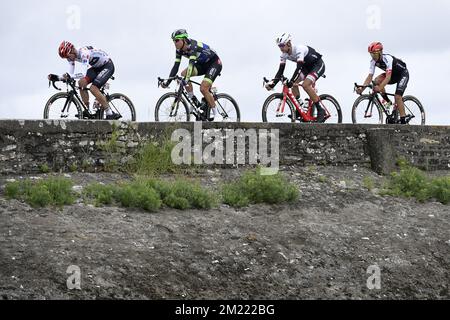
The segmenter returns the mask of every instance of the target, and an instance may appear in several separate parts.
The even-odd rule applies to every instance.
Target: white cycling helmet
[[[276,41],[277,45],[281,45],[280,44],[284,45],[288,43],[288,42],[292,40],[292,38],[290,34],[288,33],[283,33],[281,36],[276,39]]]

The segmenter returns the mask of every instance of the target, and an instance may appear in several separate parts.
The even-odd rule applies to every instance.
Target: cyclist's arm
[[[186,80],[188,83],[193,72],[194,66],[197,59],[197,55],[194,53],[192,53],[189,59],[189,63],[186,75]]]
[[[278,84],[278,83],[283,75],[285,70],[286,64],[287,63],[280,63],[279,69],[276,75],[275,74],[274,82],[273,80],[274,85]]]
[[[373,74],[369,74],[365,81],[364,80],[363,86],[367,86],[368,85],[372,82],[373,78]]]
[[[75,74],[75,61],[69,61],[69,70],[68,75],[73,79],[80,79],[84,77],[85,76],[88,65],[88,61],[83,61],[82,67],[85,72],[83,73],[79,73]],[[62,76],[61,78],[63,78]]]
[[[172,78],[176,76],[179,70],[179,69],[181,62],[181,54],[180,56],[177,52],[175,63],[170,73],[169,78]],[[171,80],[169,80],[168,82],[170,85]]]
[[[297,67],[291,79],[291,82],[295,82],[295,81],[297,78],[299,74],[302,70],[304,65],[304,61],[299,61],[301,60],[297,61]]]

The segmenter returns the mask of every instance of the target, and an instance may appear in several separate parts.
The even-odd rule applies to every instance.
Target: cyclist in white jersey
[[[69,69],[69,73],[64,74],[61,78],[65,80],[69,77],[79,80],[78,84],[80,88],[80,94],[85,105],[89,108],[89,95],[86,88],[91,82],[92,84],[89,90],[95,97],[105,112],[107,120],[118,120],[121,116],[111,110],[105,96],[100,92],[100,88],[104,86],[108,80],[112,77],[115,71],[114,65],[107,53],[91,46],[88,46],[77,48],[71,43],[63,40],[59,48],[59,53],[60,57],[68,60],[70,66]],[[75,62],[81,63],[87,70],[86,75],[80,74],[74,74],[75,70]]]
[[[317,122],[322,123],[325,119],[325,111],[320,104],[320,99],[315,90],[315,84],[318,79],[324,75],[325,71],[325,65],[320,54],[314,49],[308,46],[302,45],[295,46],[291,43],[292,38],[290,34],[284,32],[276,41],[282,53],[279,69],[274,79],[266,85],[266,90],[272,90],[280,80],[284,72],[287,60],[295,62],[298,65],[288,85],[298,100],[300,97],[299,85],[302,80],[303,82],[302,86],[307,93],[317,109]],[[298,118],[300,115],[297,110],[296,117]]]
[[[372,82],[375,72],[376,66],[386,72],[376,77],[374,81],[376,85],[374,91],[379,92],[385,101],[392,104],[386,93],[385,88],[386,85],[397,84],[397,88],[395,94],[395,103],[397,104],[400,116],[400,124],[406,124],[406,114],[403,100],[403,96],[409,81],[409,72],[405,63],[401,60],[393,56],[383,53],[384,46],[379,42],[370,43],[368,50],[372,58],[370,65],[369,74],[364,82],[363,86],[367,86]],[[366,88],[363,87],[357,89],[357,93],[362,94]]]

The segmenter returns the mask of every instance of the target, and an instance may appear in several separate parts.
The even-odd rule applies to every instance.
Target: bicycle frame
[[[73,101],[77,102],[81,105],[83,109],[89,112],[90,115],[89,109],[84,103],[81,98],[78,92],[80,89],[79,87],[75,86],[73,81],[69,81],[71,82],[67,82],[67,86],[71,86],[71,90],[70,91],[67,87],[67,92],[69,95],[66,101],[63,109],[62,112],[65,112],[69,104]],[[109,101],[109,95],[105,90],[103,86],[101,89],[100,87],[100,92],[104,95],[107,101]],[[62,90],[58,88],[57,88],[54,84],[55,89]],[[87,91],[90,89],[83,89]]]
[[[398,108],[397,104],[395,102],[393,109],[391,113],[389,113],[387,109],[386,109],[381,101],[380,97],[381,93],[373,91],[369,93],[370,98],[366,109],[364,117],[368,118],[372,117],[372,113],[374,105],[374,104],[373,100],[376,99],[378,103],[379,106],[381,106],[383,113],[387,116],[385,117],[390,118],[392,117],[394,113]],[[387,97],[388,96],[394,97],[395,95],[394,94],[386,93]],[[373,86],[366,86],[372,89],[375,84],[371,85]],[[355,83],[355,87],[363,87],[356,84]],[[370,110],[370,114],[368,114],[369,108]]]
[[[297,100],[294,96],[291,89],[287,85],[286,81],[289,79],[283,77],[283,88],[282,92],[283,96],[283,100],[281,104],[277,110],[277,112],[284,113],[286,105],[287,99],[289,99],[296,109],[304,122],[313,122],[318,119],[312,115],[314,103],[311,99],[308,99],[308,111],[306,112],[302,109]],[[327,119],[331,116],[328,110],[321,102],[321,106],[325,112],[325,119]],[[267,79],[263,79],[268,83]]]
[[[186,88],[187,84],[184,83],[184,79],[178,76],[173,77],[169,80],[175,80],[179,81],[179,87],[177,91],[176,89],[177,94],[177,98],[175,100],[170,113],[169,117],[174,117],[178,113],[179,103],[181,102],[181,98],[184,97],[185,101],[192,107],[192,114],[198,119],[207,120],[207,114],[202,114],[201,110],[196,104],[192,102],[188,95]],[[219,104],[215,107],[220,108],[221,114],[224,118],[228,116],[224,108]],[[210,91],[213,96],[214,100],[217,101],[217,93],[213,90]],[[189,84],[190,83],[200,86],[201,84],[195,81],[189,80]],[[165,80],[158,77],[159,85]],[[207,109],[209,111],[209,105]]]

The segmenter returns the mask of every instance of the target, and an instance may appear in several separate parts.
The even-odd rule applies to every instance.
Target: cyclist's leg
[[[94,68],[88,68],[87,72],[85,77],[79,80],[78,84],[80,88],[80,95],[84,104],[89,108],[89,94],[87,90],[86,89],[89,84],[96,78],[98,74]]]
[[[104,110],[108,110],[109,106],[105,96],[100,92],[100,90],[113,75],[115,71],[114,63],[110,60],[99,72],[96,78],[94,79],[90,88],[91,93],[93,94]]]
[[[320,99],[315,89],[315,84],[320,77],[324,76],[325,70],[325,64],[321,58],[313,67],[308,73],[306,78],[303,83],[303,87],[309,96],[314,105],[317,109],[317,122],[321,123],[325,121],[325,111],[320,104]]]
[[[192,72],[191,77],[194,77],[199,75],[199,69],[197,65],[194,65]],[[191,94],[193,94],[193,88],[192,83],[189,82],[185,87],[187,92]],[[184,78],[186,77],[188,69],[186,68],[181,72],[181,76]]]
[[[386,78],[386,73],[382,73],[384,74],[381,74],[377,77],[376,77],[374,81],[376,85],[380,85]],[[383,98],[386,102],[391,102],[388,95],[386,93],[385,87],[380,93]]]
[[[318,96],[314,87],[316,82],[320,77],[324,75],[325,71],[325,65],[322,59],[320,59],[314,66],[307,74],[308,74],[302,85],[303,88],[307,93],[312,101],[317,104],[320,100],[319,96]]]
[[[409,74],[408,70],[405,70],[401,76],[401,77],[397,85],[397,87],[395,95],[395,100],[399,110],[402,125],[403,124],[407,123],[405,121],[406,114],[403,100],[403,96],[408,84],[409,80]]]
[[[220,59],[217,59],[217,60],[210,64],[207,69],[203,80],[200,87],[200,90],[207,102],[209,107],[213,109],[216,107],[215,104],[214,98],[210,91],[210,89],[215,80],[218,76],[220,73],[222,69],[222,64]]]
[[[302,73],[301,72],[295,81],[294,84],[292,88],[292,91],[294,95],[297,100],[300,98],[300,89],[299,91],[300,82],[304,81],[305,79],[305,75]]]

